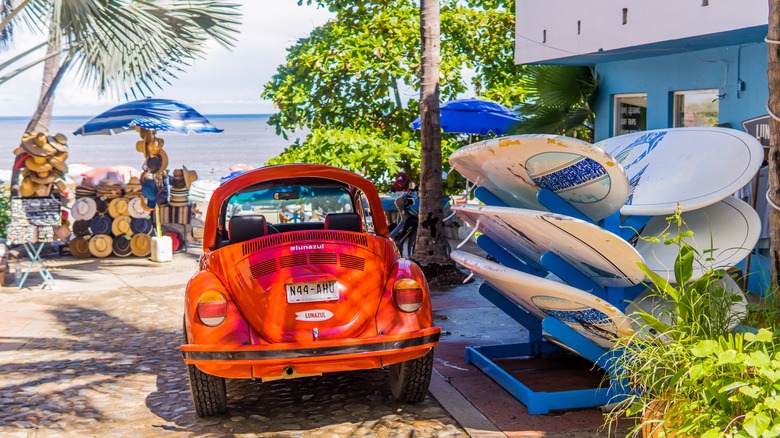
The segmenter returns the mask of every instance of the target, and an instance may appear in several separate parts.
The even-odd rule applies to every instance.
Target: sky
[[[260,99],[263,87],[271,78],[279,65],[284,62],[287,48],[291,46],[300,38],[308,36],[311,30],[327,21],[333,15],[327,10],[313,6],[298,6],[296,0],[238,0],[242,5],[243,21],[235,48],[230,52],[215,43],[211,44],[205,59],[196,60],[194,64],[169,85],[154,93],[154,97],[175,99],[187,103],[203,114],[258,114],[275,112],[272,102]],[[93,116],[125,101],[121,98],[107,96],[101,97],[93,90],[80,86],[75,74],[71,70],[56,90],[54,116]],[[41,85],[42,65],[18,76],[0,87],[0,117],[17,116],[30,117],[34,112]],[[42,36],[18,35],[12,51],[0,53],[0,63],[42,41]]]

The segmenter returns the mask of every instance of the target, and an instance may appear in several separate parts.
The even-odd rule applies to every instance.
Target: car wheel
[[[187,367],[192,398],[198,417],[216,416],[227,411],[227,399],[225,379],[220,377],[211,375],[203,372],[194,365],[188,364]],[[185,323],[184,332],[185,343],[188,343],[186,333],[186,325]]]
[[[426,396],[430,382],[433,366],[433,348],[427,354],[416,359],[390,365],[390,385],[392,394],[395,399],[401,402],[410,403],[416,403],[422,401]]]
[[[187,365],[190,385],[193,402],[198,416],[203,417],[218,415],[227,411],[227,400],[225,379],[220,377],[211,375],[203,372],[194,365]]]

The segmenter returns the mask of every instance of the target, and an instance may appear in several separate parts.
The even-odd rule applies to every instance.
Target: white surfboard
[[[620,208],[621,214],[652,216],[673,213],[679,202],[684,210],[690,211],[710,205],[723,199],[747,184],[759,169],[764,159],[763,148],[756,138],[746,133],[732,129],[709,127],[673,128],[638,132],[614,137],[598,142],[595,146],[602,148],[621,164],[629,179],[630,195],[625,205]]]
[[[702,265],[694,263],[693,279],[699,278],[708,267],[725,268],[733,266],[744,259],[756,245],[761,229],[760,218],[754,209],[746,203],[730,195],[721,201],[706,207],[691,211],[683,210],[682,217],[685,224],[683,231],[688,230],[693,231],[693,236],[685,240],[702,255],[713,260],[702,260]],[[666,245],[661,242],[653,243],[639,238],[634,246],[649,268],[674,283],[674,263],[679,251],[677,245]],[[677,228],[667,229],[666,215],[653,217],[640,232],[641,236],[656,237],[666,230],[677,236]]]
[[[541,320],[551,315],[603,348],[611,348],[614,344],[614,339],[633,333],[630,321],[626,318],[625,314],[605,301],[591,294],[561,283],[521,272],[465,252],[456,250],[451,253],[452,259],[471,271],[513,302]]]
[[[644,261],[639,252],[622,238],[598,226],[568,216],[547,212],[508,207],[469,205],[456,205],[452,207],[458,216],[483,233],[505,249],[538,267],[541,255],[546,252],[552,252],[564,259],[573,267],[601,286],[617,286],[624,287],[639,284],[646,278],[638,264]]]
[[[587,142],[569,137],[553,135],[530,134],[495,138],[472,144],[456,150],[449,159],[450,164],[465,177],[477,185],[486,189],[510,206],[540,210],[546,210],[536,199],[537,192],[543,187],[554,192],[592,220],[597,221],[617,211],[624,205],[628,197],[628,180],[621,166],[609,154]]]

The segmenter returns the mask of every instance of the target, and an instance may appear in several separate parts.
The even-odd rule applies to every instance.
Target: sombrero
[[[21,197],[30,197],[35,195],[36,191],[40,188],[40,184],[38,184],[27,178],[24,178],[21,183],[19,188],[19,192]]]
[[[78,236],[69,242],[69,246],[70,252],[73,257],[78,258],[88,258],[92,256],[89,246],[89,241],[83,236]]]
[[[93,217],[90,223],[90,228],[93,234],[97,235],[101,234],[108,235],[112,233],[112,220],[109,216],[100,214]]]
[[[71,208],[71,213],[75,221],[84,221],[91,220],[95,216],[96,210],[96,201],[92,198],[80,198],[76,200]]]
[[[128,216],[128,203],[127,199],[123,198],[115,198],[110,201],[109,205],[108,210],[109,215],[115,218],[122,216]]]
[[[60,152],[68,152],[67,142],[67,138],[63,133],[58,133],[53,136],[50,136],[47,138],[50,145],[55,149]]]
[[[128,216],[119,216],[112,221],[111,228],[111,233],[116,236],[127,234],[131,234],[131,218]]]
[[[119,235],[114,238],[112,244],[112,249],[114,254],[120,257],[124,257],[128,256],[132,253],[131,244],[131,235]]]
[[[49,159],[49,163],[56,169],[57,169],[64,173],[68,173],[68,167],[65,161],[69,155],[65,152],[63,152]]]
[[[113,250],[112,245],[112,239],[110,235],[100,234],[92,237],[89,241],[89,250],[92,255],[96,257],[106,257],[112,254]]]
[[[51,170],[53,166],[49,162],[41,163],[37,163],[32,156],[25,160],[25,167],[34,171],[39,172],[47,172]]]
[[[41,172],[39,173],[26,169],[23,175],[24,178],[28,178],[34,182],[40,184],[48,184],[54,181],[57,175],[51,172]]]
[[[142,198],[138,197],[134,197],[128,201],[127,210],[129,215],[133,218],[145,218],[149,216],[149,212],[143,209],[142,204]]]
[[[90,220],[75,220],[73,224],[73,233],[77,236],[83,236],[91,234],[90,229]]]
[[[145,218],[131,218],[130,224],[130,228],[133,234],[151,234],[154,228],[154,225],[151,219]]]
[[[136,234],[132,236],[130,242],[131,250],[133,255],[139,257],[144,257],[148,256],[151,252],[151,236],[147,234]]]

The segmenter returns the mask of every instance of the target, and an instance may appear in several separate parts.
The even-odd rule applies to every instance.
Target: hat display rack
[[[68,171],[66,160],[68,156],[67,137],[61,133],[53,134],[42,132],[35,133],[27,132],[22,137],[20,146],[15,149],[14,173],[17,178],[11,178],[18,182],[18,175],[22,176],[21,182],[12,185],[11,220],[7,230],[9,244],[50,243],[57,239],[55,228],[62,226],[63,222],[61,207],[66,204],[65,189],[65,176]]]
[[[151,237],[154,227],[150,211],[142,207],[141,180],[137,177],[131,177],[125,185],[117,174],[109,172],[103,179],[96,181],[85,177],[75,191],[76,199],[71,209],[74,237],[69,244],[71,255],[76,258],[105,257],[112,255],[123,257],[131,256],[146,257],[151,254]]]

